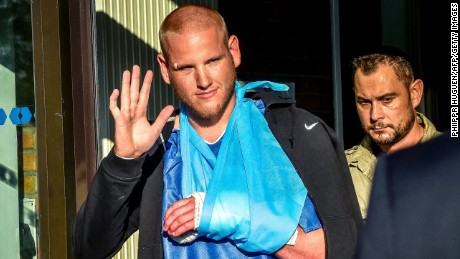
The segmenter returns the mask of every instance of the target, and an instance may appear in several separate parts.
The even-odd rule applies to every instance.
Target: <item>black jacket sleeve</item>
[[[114,255],[121,247],[123,243],[131,234],[137,230],[139,218],[139,191],[137,187],[140,181],[142,173],[142,165],[146,155],[136,159],[128,160],[117,157],[112,150],[108,156],[102,160],[90,187],[87,198],[85,202],[80,209],[74,222],[74,252],[77,258],[108,258]]]
[[[80,209],[73,223],[73,252],[77,258],[93,259],[113,257],[121,248],[124,242],[139,228],[143,228],[144,233],[140,232],[139,237],[139,252],[145,251],[147,246],[160,247],[157,253],[158,257],[162,254],[161,249],[161,197],[163,186],[162,178],[164,147],[164,140],[168,140],[175,121],[169,121],[162,130],[162,138],[158,139],[150,150],[140,157],[135,159],[123,159],[116,156],[112,150],[102,161],[89,188],[87,199]],[[148,234],[148,238],[143,237]]]

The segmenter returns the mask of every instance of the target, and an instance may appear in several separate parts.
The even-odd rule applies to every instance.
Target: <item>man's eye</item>
[[[384,98],[383,101],[385,103],[391,103],[393,99],[394,98]]]
[[[185,67],[181,67],[177,70],[180,71],[184,72],[188,72],[192,71],[193,67],[189,66],[183,66]]]
[[[357,103],[362,106],[365,105],[369,104],[371,102],[363,100],[358,100]]]

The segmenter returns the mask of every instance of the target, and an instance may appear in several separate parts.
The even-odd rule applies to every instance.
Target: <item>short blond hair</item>
[[[160,45],[163,53],[167,58],[168,52],[167,39],[170,34],[178,34],[186,32],[200,31],[215,28],[217,31],[222,33],[222,40],[225,45],[229,37],[226,24],[222,16],[215,10],[205,6],[204,6],[190,4],[179,7],[169,14],[162,23],[159,32]]]

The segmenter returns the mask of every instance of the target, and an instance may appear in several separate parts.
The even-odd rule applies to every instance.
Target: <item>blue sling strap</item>
[[[180,117],[180,130],[181,154],[183,162],[182,193],[185,197],[194,192],[206,192],[199,228],[199,236],[203,235],[214,240],[218,240],[228,237],[240,248],[244,250],[271,253],[277,250],[287,242],[297,227],[306,196],[307,191],[292,164],[271,132],[265,119],[254,104],[252,100],[243,98],[246,89],[260,87],[269,87],[278,90],[287,86],[264,81],[250,83],[243,87],[236,83],[237,100],[224,135],[217,159],[208,146],[189,123],[185,109],[182,107]]]

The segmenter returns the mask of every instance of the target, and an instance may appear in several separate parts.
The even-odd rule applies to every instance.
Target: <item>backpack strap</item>
[[[166,144],[171,134],[174,124],[174,117],[178,114],[178,110],[175,110],[163,128],[159,137],[152,148],[149,151],[143,167],[143,174],[145,178],[142,184],[146,187],[141,186],[142,192],[141,196],[142,198],[139,213],[140,213],[139,220],[139,237],[138,258],[163,258],[162,235],[162,206],[161,202],[163,190],[163,159],[166,149]]]
[[[179,109],[175,109],[173,113],[168,119],[168,120],[163,128],[157,141],[157,143],[163,147],[163,151],[166,151],[166,143],[168,140],[172,132],[173,127],[174,129],[174,125],[175,117],[179,114],[180,110]]]
[[[252,89],[248,89],[245,95],[246,98],[250,98],[254,100],[262,99],[266,107],[274,105],[281,105],[286,106],[290,105],[295,104],[295,100],[291,97],[287,91],[275,91],[269,88],[256,88]]]
[[[162,146],[164,151],[166,151],[166,143],[168,140],[172,132],[172,130],[174,126],[174,116],[173,116],[169,118],[167,122],[163,128],[158,140]]]

